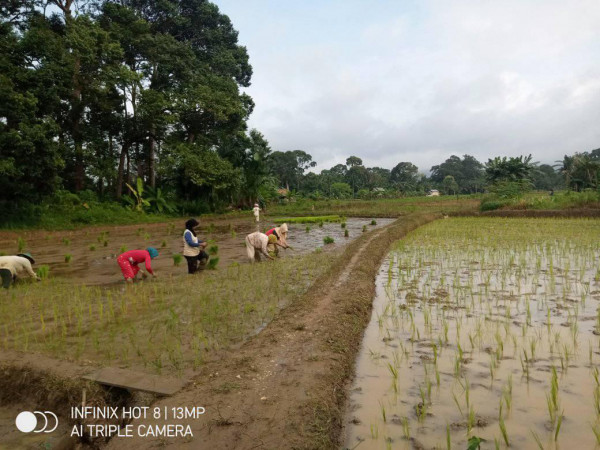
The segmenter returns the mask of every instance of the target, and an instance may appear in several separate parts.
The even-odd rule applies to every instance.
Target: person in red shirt
[[[145,250],[131,250],[121,254],[117,258],[117,262],[120,267],[126,282],[133,283],[134,280],[137,274],[140,269],[139,264],[144,263],[147,271],[149,273],[154,277],[156,277],[156,273],[152,269],[150,261],[158,256],[158,252],[154,247],[150,247]],[[144,279],[147,275],[142,271]]]

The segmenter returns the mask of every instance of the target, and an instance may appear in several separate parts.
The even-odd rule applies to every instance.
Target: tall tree
[[[418,185],[419,181],[418,168],[413,164],[409,162],[399,162],[391,171],[390,180],[397,189],[404,193],[415,191]]]

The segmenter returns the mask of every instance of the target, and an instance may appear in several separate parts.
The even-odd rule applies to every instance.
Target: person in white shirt
[[[254,204],[253,213],[256,222],[259,222],[260,210],[260,208],[258,204],[256,203]]]
[[[183,235],[183,254],[187,261],[188,265],[188,274],[193,274],[200,270],[204,269],[209,259],[209,255],[204,250],[207,244],[208,243],[199,239],[196,235],[195,228],[200,224],[196,219],[192,218],[185,223],[186,229]]]
[[[4,288],[8,289],[11,283],[15,280],[26,275],[36,279],[38,281],[42,281],[33,270],[31,265],[36,262],[29,253],[25,253],[12,256],[0,256],[0,275],[2,280],[2,284]]]
[[[257,261],[258,263],[261,259],[260,256],[261,252],[266,258],[273,260],[274,259],[269,253],[269,236],[263,233],[259,232],[255,232],[246,236],[245,240],[246,244],[247,254],[250,261],[251,262]],[[276,241],[276,238],[274,237],[273,241]]]

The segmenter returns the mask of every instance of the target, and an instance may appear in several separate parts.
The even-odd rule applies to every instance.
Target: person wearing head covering
[[[256,203],[254,204],[253,213],[256,222],[259,222],[260,211],[260,207],[259,207],[258,203]]]
[[[266,232],[266,236],[274,235],[277,239],[277,245],[274,250],[277,255],[278,251],[277,246],[281,247],[286,249],[289,248],[287,242],[288,228],[286,222],[280,226],[271,229]]]
[[[203,270],[208,262],[209,256],[204,250],[207,244],[206,242],[201,240],[197,237],[195,229],[200,223],[195,218],[191,218],[185,223],[186,229],[183,234],[183,254],[186,259],[188,266],[188,274],[194,274],[199,270]]]
[[[151,266],[151,260],[157,257],[159,253],[154,247],[149,247],[145,250],[131,250],[121,254],[117,258],[117,262],[120,267],[126,282],[133,283],[134,280],[137,274],[140,270],[139,264],[144,263],[146,269],[153,277],[157,276]],[[146,275],[142,270],[142,275],[145,279]]]
[[[255,232],[246,236],[245,240],[246,244],[247,254],[250,262],[260,262],[261,260],[260,254],[262,253],[266,258],[273,260],[275,258],[269,254],[269,238],[266,234],[259,232]],[[276,243],[276,237],[275,240]]]
[[[38,281],[42,281],[33,270],[32,265],[35,261],[29,252],[12,256],[0,256],[0,277],[2,281],[2,286],[7,289],[10,287],[11,283],[15,281],[18,278],[26,275],[35,279]]]

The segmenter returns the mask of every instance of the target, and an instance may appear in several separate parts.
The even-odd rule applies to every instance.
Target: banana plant
[[[164,211],[171,213],[175,211],[175,207],[167,201],[160,188],[153,189],[147,187],[148,195],[145,200],[147,200],[151,206],[152,209],[156,212],[162,213]]]
[[[124,197],[125,201],[126,201],[131,205],[133,210],[139,211],[143,211],[144,207],[149,207],[150,203],[145,199],[143,198],[144,190],[142,178],[138,177],[136,181],[136,186],[135,190],[128,182],[126,185],[131,192],[134,198],[128,197]]]

